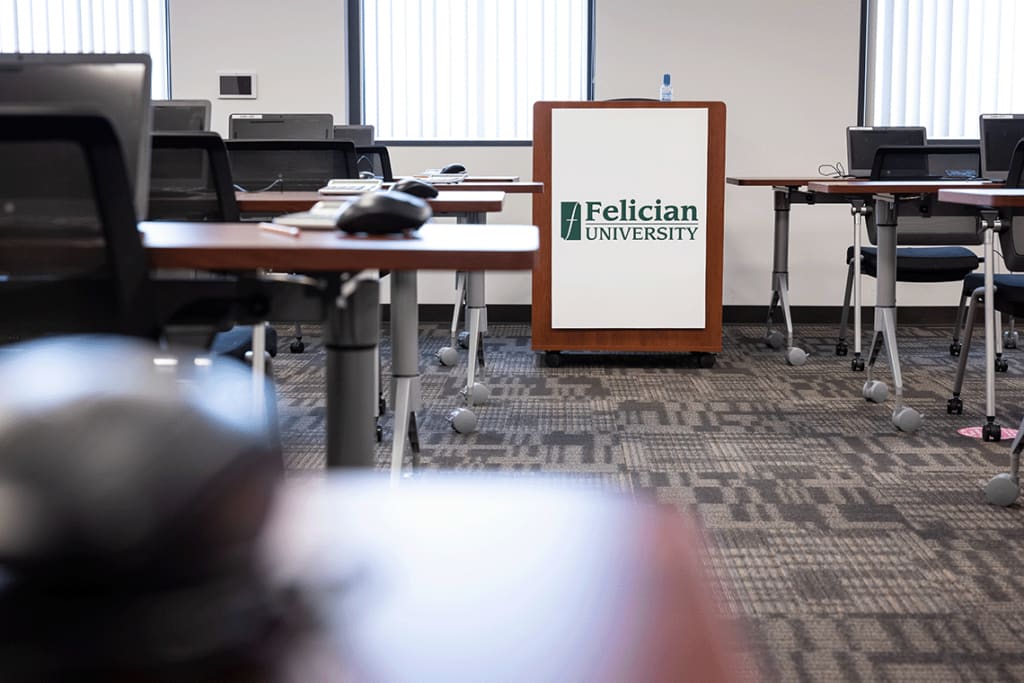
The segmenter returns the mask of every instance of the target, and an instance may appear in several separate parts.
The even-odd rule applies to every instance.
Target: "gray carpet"
[[[804,367],[788,367],[761,344],[759,327],[728,325],[716,368],[702,370],[686,355],[568,355],[562,368],[546,368],[531,350],[528,325],[492,325],[484,380],[492,390],[491,401],[479,410],[481,430],[470,436],[457,435],[444,417],[457,404],[465,366],[442,368],[433,359],[433,352],[447,343],[447,330],[436,324],[421,327],[424,409],[419,417],[424,468],[541,472],[674,505],[699,519],[709,539],[712,568],[724,585],[727,609],[743,625],[751,651],[745,666],[765,680],[1024,680],[1024,573],[1024,511],[986,506],[980,491],[985,480],[1008,466],[1008,444],[985,443],[956,434],[958,428],[983,422],[984,402],[981,350],[976,343],[964,391],[965,415],[952,417],[944,411],[954,371],[945,328],[901,328],[901,351],[908,403],[925,413],[925,427],[913,435],[896,433],[890,424],[891,405],[869,405],[859,395],[864,376],[832,353],[834,328],[804,326],[796,332],[812,356]],[[282,350],[275,365],[288,467],[296,475],[323,471],[323,352],[315,336],[304,355],[289,354],[287,329],[282,327]],[[1011,428],[1024,412],[1024,349],[1008,352],[1010,373],[997,376],[998,413]],[[378,450],[379,467],[387,467],[391,420],[384,420],[385,442]],[[890,379],[883,359],[881,379]]]

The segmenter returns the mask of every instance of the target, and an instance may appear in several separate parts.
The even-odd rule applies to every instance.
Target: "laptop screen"
[[[926,141],[926,131],[924,127],[847,127],[849,175],[854,177],[865,178],[870,177],[876,150],[881,146],[895,146],[924,145]]]
[[[1006,180],[1011,158],[1018,141],[1024,137],[1024,114],[982,114],[980,120],[981,158],[983,174],[985,178]]]

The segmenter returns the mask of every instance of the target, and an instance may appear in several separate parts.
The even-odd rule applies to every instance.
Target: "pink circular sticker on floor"
[[[982,426],[971,426],[969,427],[965,427],[958,430],[958,434],[977,439],[982,439]],[[1016,438],[1018,431],[1014,429],[1003,427],[1001,430],[1001,441],[1008,441]]]

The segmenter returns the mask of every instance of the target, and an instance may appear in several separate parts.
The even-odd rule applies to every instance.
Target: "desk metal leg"
[[[864,398],[871,402],[882,402],[888,397],[888,387],[882,382],[873,378],[875,363],[882,344],[886,346],[889,357],[894,386],[895,404],[891,422],[898,429],[905,432],[913,432],[921,425],[922,416],[912,408],[903,404],[903,386],[896,335],[896,213],[894,203],[880,198],[876,203],[876,222],[878,237],[877,299],[874,331],[868,365],[868,376],[862,390]]]
[[[784,360],[789,364],[796,366],[802,365],[806,362],[808,354],[801,348],[794,346],[792,318],[789,299],[788,276],[788,258],[790,205],[789,188],[774,188],[774,211],[775,223],[774,228],[773,269],[771,285],[771,297],[766,324],[765,340],[767,345],[775,349],[785,348]],[[779,332],[773,330],[774,314],[777,305],[781,305],[786,331],[785,339]]]
[[[486,315],[484,301],[483,272],[476,271],[467,274],[467,297],[466,314],[469,331],[469,356],[467,366],[467,383],[463,391],[467,406],[456,409],[449,414],[449,420],[453,428],[460,433],[470,433],[476,430],[478,422],[472,407],[484,403],[489,397],[489,390],[485,385],[476,381],[476,363],[479,346],[482,342],[483,333],[486,329]]]
[[[418,346],[417,273],[408,271],[396,271],[391,274],[391,297],[392,375],[392,393],[394,404],[394,421],[391,469],[391,479],[393,483],[400,477],[403,460],[405,441],[407,434],[411,443],[415,467],[419,450],[415,412],[422,407],[421,386],[419,367]]]
[[[373,270],[356,274],[336,277],[333,288],[337,294],[334,304],[329,307],[324,326],[324,340],[327,357],[326,381],[327,385],[326,417],[327,467],[373,467],[375,446],[375,353],[379,337],[378,313],[379,299],[379,283]]]
[[[457,342],[458,323],[460,310],[464,302],[465,294],[466,273],[462,271],[456,272],[456,296],[451,325],[449,345],[438,350],[435,354],[435,356],[440,364],[447,367],[457,365],[459,356],[456,346]]]

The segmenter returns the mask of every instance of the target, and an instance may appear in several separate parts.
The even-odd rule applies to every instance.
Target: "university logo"
[[[581,240],[581,206],[579,202],[561,202],[561,236],[563,240],[576,241]]]
[[[635,199],[622,199],[612,202],[588,201],[584,202],[564,201],[560,203],[560,234],[562,239],[568,241],[696,241],[701,226],[696,205],[664,202],[660,198],[649,204],[638,204]]]

